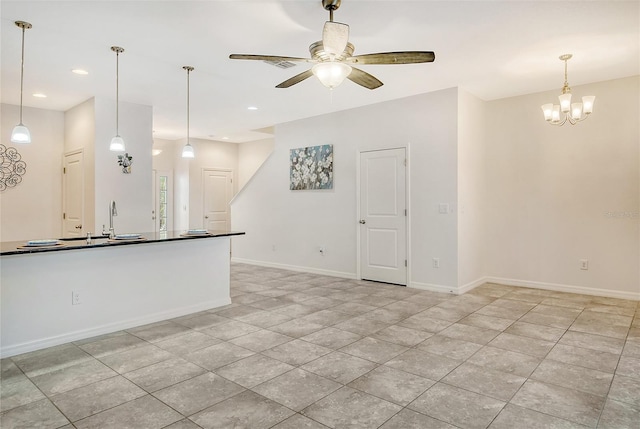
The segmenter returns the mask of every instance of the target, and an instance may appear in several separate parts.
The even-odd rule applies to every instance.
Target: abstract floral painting
[[[323,145],[310,147],[293,149],[290,150],[290,190],[296,190],[333,189],[333,145]]]

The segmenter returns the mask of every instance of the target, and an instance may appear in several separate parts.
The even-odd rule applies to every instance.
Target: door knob
[[[206,216],[205,215],[205,219],[208,219],[210,217]]]
[[[363,219],[358,222],[361,224],[366,224],[366,221]]]
[[[82,229],[82,225],[78,225],[74,227],[76,228],[74,229]]]

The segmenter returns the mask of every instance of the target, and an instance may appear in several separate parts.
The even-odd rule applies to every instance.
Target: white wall
[[[597,95],[593,116],[575,126],[554,127],[545,123],[539,106],[557,99],[558,90],[494,101],[487,104],[487,178],[488,200],[486,253],[487,257],[487,272],[497,280],[507,283],[580,291],[639,299],[640,295],[640,233],[639,116],[639,76],[573,87],[574,96]],[[589,259],[589,271],[579,270],[579,259]]]
[[[27,165],[26,172],[22,177],[22,182],[13,188],[8,188],[0,194],[0,241],[11,241],[61,237],[62,225],[62,158],[64,139],[64,116],[62,112],[27,107],[23,108],[23,122],[30,129],[32,144],[15,144],[10,141],[12,129],[19,121],[19,106],[2,104],[0,112],[1,120],[0,136],[3,146],[16,148]]]
[[[114,220],[114,227],[117,233],[146,232],[154,230],[152,216],[153,205],[152,184],[152,107],[130,103],[120,102],[119,111],[120,118],[119,131],[125,142],[126,150],[133,158],[132,170],[131,174],[123,174],[122,169],[117,162],[118,153],[109,151],[110,142],[115,133],[115,100],[95,97],[95,175],[96,179],[95,190],[95,205],[96,209],[95,224],[96,231],[101,230],[103,224],[109,225],[109,201],[116,200],[118,215]]]
[[[273,151],[274,145],[275,143],[273,138],[271,138],[238,144],[238,174],[237,172],[238,184],[237,189],[241,190],[253,176],[258,169]]]
[[[234,258],[352,277],[356,276],[356,235],[357,229],[356,164],[360,150],[410,146],[411,189],[412,271],[411,279],[414,286],[449,289],[457,287],[457,226],[455,208],[457,200],[457,89],[451,89],[277,125],[274,151],[232,204],[232,230],[246,231],[246,236],[234,242]],[[334,189],[325,191],[289,191],[289,149],[322,144],[334,144]],[[452,214],[438,215],[438,205],[448,202],[454,209]],[[441,269],[433,269],[430,262],[432,257],[441,258]],[[325,247],[325,256],[321,256],[317,249],[321,245]]]
[[[184,140],[178,140],[174,146],[173,154],[174,158],[174,230],[184,230],[189,229],[190,204],[189,200],[190,190],[190,164],[191,160],[182,158],[182,149],[185,143]]]
[[[486,255],[485,214],[487,201],[486,176],[486,151],[485,102],[459,88],[458,95],[458,245],[458,285],[463,291],[481,284],[487,275],[485,259]]]
[[[152,150],[161,150],[161,153],[152,157],[152,166],[153,170],[164,171],[169,171],[174,169],[176,157],[177,142],[175,141],[154,138]]]

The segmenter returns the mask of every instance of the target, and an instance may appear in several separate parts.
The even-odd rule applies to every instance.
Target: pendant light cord
[[[116,136],[119,136],[119,54],[119,50],[116,50]]]
[[[21,76],[20,103],[20,125],[22,125],[23,117],[23,92],[24,70],[24,60],[25,32],[26,28],[23,24],[22,29],[22,40],[21,63]]]
[[[190,135],[189,131],[190,123],[190,73],[191,69],[187,68],[187,144],[190,144],[190,139],[189,141]]]
[[[190,72],[194,70],[194,67],[190,66],[183,66],[182,68],[187,71],[187,145],[190,145],[190,129],[189,131],[190,125]]]
[[[119,132],[119,54],[124,52],[124,48],[117,46],[111,46],[111,50],[116,53],[116,137],[120,137]]]

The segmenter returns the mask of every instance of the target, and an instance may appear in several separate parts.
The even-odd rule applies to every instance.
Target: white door
[[[153,170],[154,196],[154,209],[152,213],[152,218],[154,222],[154,226],[155,232],[165,232],[173,230],[173,171],[159,171]]]
[[[229,170],[207,169],[203,169],[203,227],[208,230],[230,230],[230,211],[229,204],[233,195],[233,172]]]
[[[84,202],[84,180],[83,151],[79,151],[65,154],[63,162],[63,237],[78,237],[84,235],[83,224],[84,218],[83,214]]]
[[[360,273],[362,279],[378,281],[403,285],[407,285],[406,189],[406,148],[393,149],[365,152],[360,153]]]

